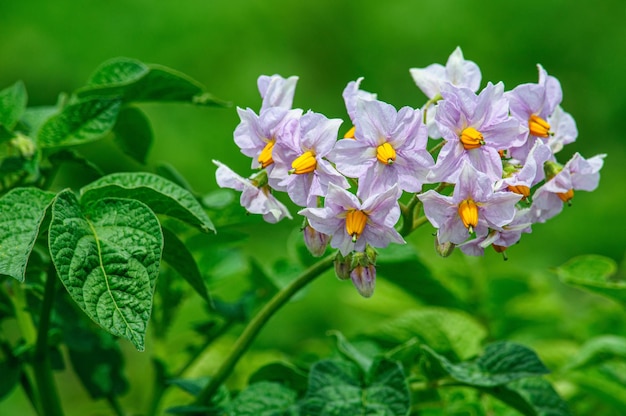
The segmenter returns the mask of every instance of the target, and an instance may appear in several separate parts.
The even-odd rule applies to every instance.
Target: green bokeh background
[[[238,121],[236,106],[258,109],[261,103],[255,83],[259,74],[299,75],[294,106],[347,120],[341,93],[347,82],[365,76],[362,87],[395,106],[420,106],[426,101],[409,76],[409,68],[444,62],[457,45],[462,47],[465,57],[480,65],[484,83],[503,81],[507,90],[526,82],[537,82],[537,62],[560,80],[564,94],[563,107],[577,119],[579,141],[565,148],[560,157],[563,163],[576,151],[587,157],[607,152],[599,188],[593,193],[578,192],[571,207],[548,223],[538,225],[509,251],[510,260],[504,263],[496,253],[488,252],[483,259],[466,259],[458,253],[447,259],[438,258],[432,248],[431,229],[421,230],[409,238],[427,262],[442,271],[470,267],[487,281],[504,276],[552,276],[546,271],[577,255],[591,253],[606,255],[623,264],[626,245],[625,207],[626,141],[624,135],[626,110],[626,4],[621,0],[594,1],[552,0],[516,2],[486,1],[348,1],[328,0],[306,1],[185,0],[165,3],[145,0],[27,1],[0,2],[0,88],[22,79],[27,86],[30,105],[54,105],[59,93],[81,87],[98,64],[112,57],[125,56],[169,66],[200,80],[213,94],[234,104],[230,109],[214,109],[171,104],[142,106],[152,121],[155,139],[147,167],[134,165],[135,169],[150,169],[164,160],[180,171],[200,194],[216,190],[212,159],[219,159],[244,175],[249,172],[249,160],[240,153],[231,138]],[[296,351],[308,342],[319,342],[327,329],[337,328],[349,334],[364,329],[371,314],[390,314],[407,304],[402,295],[381,281],[373,300],[360,299],[348,282],[340,283],[330,276],[314,284],[309,294],[271,322],[255,345],[258,355],[265,351],[272,356]],[[263,259],[276,259],[285,252],[285,240],[300,224],[298,220],[270,226],[250,217],[248,251]],[[128,165],[129,161],[106,140],[80,149],[110,171]],[[78,386],[76,392],[63,396],[64,404],[72,400],[78,410],[88,401]],[[0,408],[15,409],[24,404],[18,393]],[[149,365],[148,359],[129,350],[133,365]],[[145,399],[147,386],[132,393],[127,401]],[[219,281],[214,290],[227,290],[229,283]],[[599,331],[612,329],[607,323],[600,323]],[[141,385],[141,375],[131,379]]]

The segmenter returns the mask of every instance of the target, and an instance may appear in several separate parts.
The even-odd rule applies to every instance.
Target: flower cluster
[[[261,76],[257,83],[263,102],[258,114],[251,109],[237,109],[241,120],[234,133],[235,142],[244,154],[252,158],[251,167],[258,171],[245,179],[219,162],[216,175],[219,186],[242,190],[241,203],[250,213],[260,214],[270,223],[290,216],[286,207],[272,195],[274,191],[286,192],[293,203],[301,207],[298,213],[305,217],[304,240],[313,255],[321,256],[328,245],[338,250],[335,269],[339,278],[350,278],[363,296],[371,296],[374,290],[376,250],[392,243],[405,243],[399,229],[406,235],[421,222],[415,220],[422,208],[426,219],[437,229],[436,246],[440,254],[447,255],[456,247],[470,255],[482,255],[490,245],[499,253],[519,241],[523,233],[529,233],[533,224],[544,222],[558,214],[578,190],[592,191],[597,187],[604,154],[585,159],[577,153],[563,165],[557,161],[556,154],[578,136],[574,119],[561,108],[562,92],[559,81],[538,64],[538,82],[522,84],[506,92],[503,83],[489,83],[480,91],[481,71],[475,63],[464,59],[459,47],[450,56],[445,66],[438,64],[409,70],[415,84],[429,99],[421,109],[406,107],[398,109],[359,87],[363,78],[349,82],[342,93],[351,124],[338,140],[342,120],[330,119],[318,113],[291,108],[298,77]],[[409,203],[399,203],[404,194]]]

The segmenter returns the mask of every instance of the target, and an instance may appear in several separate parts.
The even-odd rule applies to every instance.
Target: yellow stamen
[[[389,143],[385,142],[377,147],[377,158],[381,163],[385,164],[390,165],[394,163],[396,158],[396,154],[395,150]]]
[[[270,165],[274,163],[272,156],[272,152],[275,142],[275,140],[269,140],[259,155],[258,160],[258,161],[262,168],[265,168]]]
[[[485,144],[483,136],[479,131],[472,127],[467,127],[462,131],[460,136],[460,140],[466,150],[476,149]]]
[[[530,134],[537,137],[547,138],[550,134],[550,124],[545,120],[538,116],[534,114],[530,116],[528,123]]]
[[[510,191],[521,195],[523,196],[523,200],[530,196],[530,189],[528,186],[520,185],[509,185],[508,188]]]
[[[356,242],[358,238],[362,233],[365,227],[367,220],[367,215],[363,211],[357,210],[349,210],[346,215],[346,230],[348,234],[352,237],[352,241]]]
[[[564,193],[557,193],[557,195],[564,203],[568,203],[569,204],[571,200],[574,196],[574,192],[573,189],[571,189]]]
[[[474,201],[470,198],[463,201],[459,204],[458,209],[458,213],[463,222],[464,226],[465,226],[471,234],[478,223],[478,207]]]
[[[292,162],[292,169],[287,173],[294,174],[304,174],[313,172],[316,168],[317,162],[315,155],[312,151],[306,151]]]
[[[352,126],[346,133],[344,136],[345,139],[355,139],[355,126]]]

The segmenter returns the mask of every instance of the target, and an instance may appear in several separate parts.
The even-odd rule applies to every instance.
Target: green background
[[[432,249],[432,228],[419,229],[409,240],[429,264],[442,275],[456,276],[458,269],[469,270],[487,286],[492,279],[509,279],[530,287],[550,285],[565,294],[556,302],[548,290],[543,297],[527,299],[512,308],[534,309],[540,327],[530,325],[528,331],[502,330],[503,334],[539,347],[552,326],[564,324],[573,341],[580,342],[595,333],[624,333],[622,311],[610,302],[561,286],[549,271],[576,255],[591,253],[609,256],[623,265],[626,244],[625,207],[626,142],[623,128],[626,115],[626,5],[622,0],[501,2],[497,1],[345,1],[329,0],[305,1],[184,0],[169,3],[144,0],[74,1],[1,1],[0,6],[0,88],[22,79],[29,91],[29,105],[54,105],[60,92],[70,92],[84,84],[97,65],[112,57],[125,56],[178,69],[203,83],[210,92],[234,105],[222,110],[171,104],[146,104],[142,106],[152,122],[155,139],[147,167],[131,163],[108,139],[79,149],[109,171],[128,168],[153,170],[157,163],[166,161],[180,171],[201,195],[216,189],[212,159],[218,159],[247,176],[250,162],[232,142],[232,133],[238,122],[236,106],[258,109],[261,101],[255,84],[259,74],[299,75],[294,106],[347,120],[341,93],[347,82],[364,76],[362,87],[395,106],[420,106],[426,101],[409,76],[409,68],[445,62],[456,46],[481,67],[483,83],[503,81],[507,90],[526,82],[537,82],[537,62],[560,80],[564,95],[562,106],[575,117],[579,132],[578,141],[566,147],[558,157],[563,163],[576,151],[586,157],[607,153],[599,188],[593,193],[578,192],[571,206],[546,224],[539,224],[510,251],[508,262],[489,250],[484,258],[467,258],[458,253],[441,260]],[[362,300],[348,282],[338,282],[329,274],[315,284],[303,299],[291,305],[272,321],[240,367],[256,366],[266,358],[326,348],[325,330],[338,329],[350,335],[366,329],[372,316],[389,316],[412,305],[405,295],[381,279],[373,299]],[[283,255],[287,239],[300,224],[298,219],[271,226],[249,216],[238,230],[250,234],[245,251],[267,263]],[[79,386],[63,396],[64,403],[92,413],[107,406],[91,407]],[[147,357],[129,350],[133,383],[142,385],[141,365],[150,365]],[[237,280],[212,282],[212,291],[228,295],[237,292]],[[0,414],[24,405],[19,392],[0,405]],[[131,404],[146,399],[147,380],[144,387],[134,387],[126,402]],[[543,309],[558,310],[559,323],[540,322]],[[577,316],[577,305],[593,304],[592,315]]]

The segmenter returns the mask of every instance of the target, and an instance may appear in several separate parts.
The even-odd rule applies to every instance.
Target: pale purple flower
[[[346,176],[359,179],[358,197],[365,198],[371,194],[380,193],[396,184],[402,190],[410,192],[419,192],[435,161],[426,149],[427,135],[420,111],[406,106],[397,111],[392,105],[376,100],[372,101],[358,100],[357,105],[355,139],[343,139],[337,142],[334,150],[329,157],[336,165],[337,169]]]
[[[445,67],[440,64],[432,64],[424,68],[414,68],[410,69],[410,73],[417,85],[428,98],[432,99],[441,93],[443,86],[448,83],[461,87],[465,87],[475,92],[479,89],[481,80],[481,74],[480,69],[476,63],[464,59],[461,48],[457,47],[449,57]]]
[[[488,234],[489,228],[496,228],[505,226],[513,220],[516,209],[515,205],[522,196],[511,192],[497,191],[493,190],[494,181],[487,175],[476,170],[469,163],[465,163],[462,167],[452,196],[443,196],[432,189],[418,196],[423,204],[425,215],[434,227],[439,229],[437,234],[439,243],[450,242],[454,244],[460,244],[466,241],[473,231],[478,238]]]
[[[348,115],[353,124],[355,123],[357,109],[357,101],[360,100],[371,101],[376,99],[376,94],[365,91],[360,89],[360,84],[364,78],[360,76],[356,81],[352,81],[348,83],[344,90],[342,94],[345,104]]]
[[[545,176],[543,167],[545,162],[552,158],[552,153],[549,147],[541,141],[536,141],[533,147],[530,151],[526,159],[523,163],[514,159],[507,161],[505,167],[504,178],[496,183],[495,189],[500,190],[508,189],[521,194],[526,198],[530,195],[530,188],[543,180]]]
[[[559,106],[562,100],[562,91],[559,81],[554,77],[549,75],[541,65],[537,65],[539,77],[538,83],[528,83],[519,85],[509,92],[505,92],[505,97],[509,102],[510,111],[512,116],[528,127],[528,133],[524,142],[520,145],[510,149],[511,156],[524,161],[529,151],[537,140],[542,140],[547,143],[551,141],[555,144],[553,148],[559,148],[555,143],[565,144],[575,140],[577,132],[573,118],[560,112],[554,120],[549,120],[557,110],[562,111]],[[550,121],[560,124],[561,137],[550,140],[555,133],[555,128]]]
[[[234,131],[234,141],[241,150],[243,154],[252,158],[251,168],[268,168],[270,172],[273,167],[273,148],[277,141],[282,141],[284,137],[292,135],[294,123],[288,123],[298,119],[303,112],[299,109],[291,110],[280,107],[275,107],[264,110],[258,116],[253,110],[237,108],[238,113],[241,121]]]
[[[551,149],[553,154],[558,153],[562,149],[564,145],[574,142],[578,135],[578,130],[574,118],[568,113],[563,110],[561,106],[557,106],[552,114],[548,117],[547,121],[550,126],[550,135],[547,140],[547,144]]]
[[[572,157],[560,171],[545,183],[534,193],[532,206],[533,222],[544,222],[560,213],[565,202],[569,203],[573,197],[575,190],[593,191],[598,187],[600,175],[599,172],[603,165],[604,154],[597,155],[588,159],[584,159],[579,153],[575,153]]]
[[[492,245],[498,252],[502,252],[507,248],[518,242],[521,238],[522,233],[528,233],[532,232],[531,226],[532,224],[531,208],[524,208],[516,211],[513,220],[508,224],[502,227],[497,227],[490,229],[488,234],[468,241],[458,246],[466,255],[480,256],[484,255],[484,249]]]
[[[486,174],[495,181],[502,177],[502,163],[499,151],[523,143],[527,129],[516,119],[509,116],[508,102],[503,96],[503,83],[494,84],[489,83],[477,96],[468,88],[458,88],[448,84],[442,91],[443,100],[439,102],[436,121],[443,137],[446,141],[438,156],[431,180],[439,182],[443,181],[455,183],[457,179],[462,165],[467,162],[480,171]]]
[[[316,206],[317,197],[326,195],[330,183],[335,184],[344,188],[349,188],[348,180],[335,169],[331,163],[324,159],[333,148],[336,142],[339,126],[343,122],[339,119],[328,119],[324,115],[309,111],[299,119],[298,123],[293,123],[293,134],[285,135],[283,140],[277,142],[274,151],[275,168],[271,172],[269,177],[271,186],[278,189],[285,189],[294,203],[301,206]]]
[[[261,112],[269,108],[275,107],[279,107],[291,110],[296,86],[298,80],[298,76],[292,76],[288,78],[284,78],[279,75],[268,76],[263,75],[258,78],[257,83],[260,94],[263,100],[261,108]]]
[[[275,223],[286,217],[291,219],[292,218],[286,207],[272,195],[270,188],[265,184],[260,184],[250,179],[244,178],[234,172],[227,166],[213,159],[213,163],[218,166],[216,173],[216,177],[217,183],[220,187],[233,189],[242,192],[240,199],[240,204],[249,212],[253,214],[261,214],[265,220],[270,223]]]
[[[356,196],[334,184],[330,184],[323,208],[305,208],[298,213],[308,218],[310,225],[318,231],[331,236],[331,247],[339,249],[342,255],[346,256],[353,251],[364,252],[367,244],[373,247],[385,247],[392,242],[403,244],[404,240],[394,227],[400,216],[400,210],[398,202],[401,192],[397,186],[393,187],[382,193],[373,195],[361,202]]]

